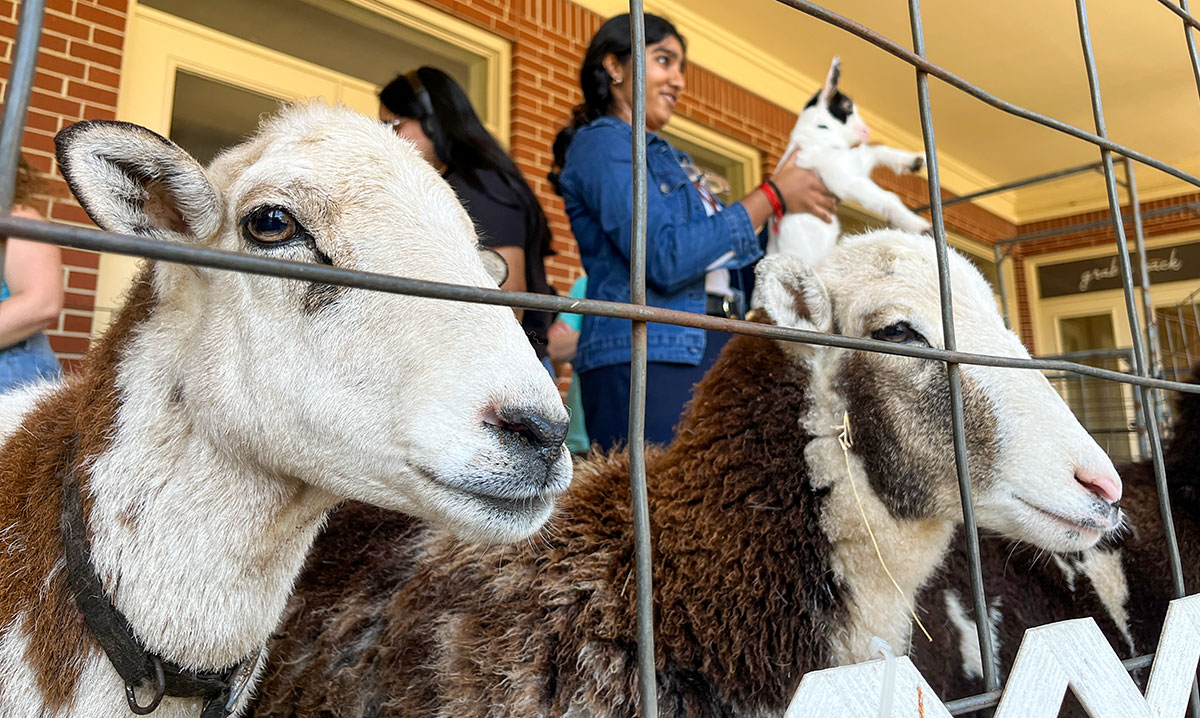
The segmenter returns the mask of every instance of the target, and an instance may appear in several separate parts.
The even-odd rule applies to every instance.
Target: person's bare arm
[[[62,308],[63,299],[61,253],[57,246],[33,241],[11,238],[4,242],[4,278],[11,296],[0,303],[0,347],[7,347],[22,341],[53,324]],[[15,207],[12,216],[41,219],[40,213],[26,207]]]
[[[491,248],[504,258],[509,268],[508,278],[500,288],[506,291],[513,291],[522,292],[526,291],[525,262],[525,252],[522,247],[510,246],[497,246]],[[519,320],[523,319],[524,308],[513,308],[514,312]]]

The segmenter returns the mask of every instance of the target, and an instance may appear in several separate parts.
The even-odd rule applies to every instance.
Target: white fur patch
[[[983,678],[982,655],[977,626],[974,620],[968,616],[957,591],[951,589],[943,591],[946,613],[953,629],[958,633],[962,672],[964,677],[974,679]],[[1001,600],[998,596],[991,603],[988,610],[988,628],[995,657],[999,655],[1000,645],[998,627],[1003,618],[1000,610]],[[998,664],[995,669],[999,671]]]
[[[19,428],[25,417],[41,399],[49,395],[62,385],[60,380],[49,380],[37,382],[5,393],[0,394],[0,445]]]
[[[1136,649],[1129,625],[1129,615],[1127,607],[1129,591],[1125,573],[1122,564],[1122,552],[1118,550],[1106,552],[1094,550],[1085,552],[1079,565],[1080,572],[1087,576],[1101,602],[1126,643],[1127,657],[1135,657]]]

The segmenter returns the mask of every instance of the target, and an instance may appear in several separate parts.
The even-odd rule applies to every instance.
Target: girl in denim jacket
[[[731,271],[747,267],[763,255],[756,229],[785,208],[812,213],[828,221],[836,210],[836,201],[813,172],[785,163],[782,170],[739,201],[725,207],[704,186],[689,179],[690,158],[656,133],[671,119],[684,88],[685,42],[670,22],[649,13],[645,17],[646,48],[647,210],[647,303],[654,306],[722,316],[739,316],[744,310],[740,288],[731,285]],[[562,197],[588,278],[587,298],[626,302],[630,300],[629,263],[633,220],[632,169],[632,68],[629,15],[610,18],[593,36],[579,74],[585,102],[575,109],[572,124],[559,134],[554,144],[555,168],[549,178]],[[593,441],[607,449],[627,439],[631,344],[630,321],[584,315],[574,366],[581,380],[587,430]],[[729,334],[649,323],[646,436],[649,442],[668,443],[693,386],[714,362]]]

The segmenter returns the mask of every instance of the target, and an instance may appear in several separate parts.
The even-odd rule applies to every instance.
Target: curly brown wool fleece
[[[546,532],[524,545],[481,547],[462,544],[413,520],[361,505],[348,505],[331,518],[329,531],[319,540],[270,653],[271,662],[260,688],[256,716],[558,716],[583,703],[596,716],[637,716],[635,589],[627,455],[591,455],[577,468],[575,484]],[[673,445],[647,455],[656,601],[656,647],[660,709],[662,716],[732,716],[746,709],[782,712],[804,672],[832,664],[825,637],[845,620],[842,592],[829,567],[830,545],[816,526],[822,497],[809,488],[803,450],[808,438],[798,424],[807,407],[808,374],[769,340],[736,336],[698,388]]]
[[[61,565],[64,549],[59,525],[64,473],[71,470],[79,479],[85,517],[90,515],[91,504],[85,465],[107,448],[119,396],[114,384],[116,367],[136,326],[146,318],[155,301],[148,273],[142,273],[125,306],[101,340],[92,346],[82,372],[69,378],[65,387],[40,401],[0,449],[0,527],[5,527],[0,565],[0,637],[18,627],[30,638],[24,657],[32,669],[45,703],[52,711],[69,706],[86,659],[99,649],[80,620]],[[15,618],[24,616],[23,627]]]
[[[1129,590],[1127,627],[1133,650],[1086,577],[1078,574],[1071,585],[1057,564],[1036,549],[994,536],[980,537],[985,593],[990,606],[998,599],[1002,619],[997,629],[1002,678],[1011,668],[1026,628],[1082,616],[1093,616],[1115,652],[1123,659],[1154,652],[1169,602],[1174,596],[1152,462],[1142,461],[1117,466],[1124,483],[1122,503],[1130,529],[1121,535],[1108,538],[1096,551],[1120,551],[1120,566]],[[921,594],[917,604],[929,610],[925,622],[935,641],[931,643],[916,637],[910,655],[939,697],[951,700],[985,691],[982,679],[964,676],[958,630],[946,619],[943,592],[956,591],[969,620],[974,620],[969,583],[969,564],[960,534],[941,573]],[[1193,592],[1200,586],[1200,394],[1179,393],[1176,399],[1173,437],[1164,448],[1164,461],[1186,587]],[[1087,714],[1070,694],[1060,715],[1085,718]],[[1187,382],[1200,385],[1200,364],[1195,365]],[[1062,555],[1067,565],[1077,565],[1081,554]],[[1133,675],[1143,687],[1149,671],[1142,670]]]

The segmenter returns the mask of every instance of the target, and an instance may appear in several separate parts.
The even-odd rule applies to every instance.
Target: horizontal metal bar
[[[0,218],[0,233],[75,248],[116,253],[178,263],[392,293],[556,312],[561,311],[691,327],[815,345],[867,351],[947,362],[996,367],[1060,371],[1148,387],[1200,394],[1200,385],[1130,375],[1066,361],[992,356],[864,339],[690,313],[656,307],[448,284],[358,271],[160,241],[79,227],[9,216]]]
[[[945,207],[972,201],[976,199],[1002,193],[1021,188],[1099,169],[1102,165],[1098,162],[1035,176],[985,189],[979,191],[942,201],[942,206]],[[922,212],[930,209],[930,205],[924,205],[911,210],[915,212]]]
[[[1200,21],[1186,11],[1169,0],[1158,0],[1162,5],[1177,15],[1183,20],[1185,24],[1200,31]]]
[[[980,710],[997,706],[1002,695],[1002,689],[944,702],[944,705],[952,715],[960,715],[964,713]],[[1128,671],[1138,670],[1152,665],[1155,655],[1151,653],[1122,661],[1122,666]]]
[[[1094,221],[1075,224],[1016,236],[1008,239],[998,240],[994,244],[998,246],[1006,246],[1025,243],[1076,232],[1107,227],[1111,226],[1112,222],[1108,219]],[[1200,212],[1200,201],[1190,201],[1184,203],[1176,204],[1144,211],[1141,213],[1143,220],[1187,211]],[[1123,221],[1128,224],[1133,223],[1131,219]]]
[[[996,690],[950,701],[944,703],[947,710],[953,715],[958,715],[969,712],[976,711],[996,706],[999,702],[1002,695],[1002,690]]]
[[[1128,348],[1110,348],[1106,349],[1092,349],[1049,355],[1040,355],[1036,358],[1051,360],[1067,360],[1071,361],[1082,360],[1093,358],[1097,359],[1106,358],[1121,358],[1132,362],[1132,349]]]
[[[1026,119],[1133,159],[1196,186],[1200,186],[1200,179],[1178,169],[1173,166],[1125,146],[1056,119],[1048,117],[1003,100],[924,58],[869,28],[806,0],[776,0],[783,4],[849,32],[950,85],[1004,112]]]

